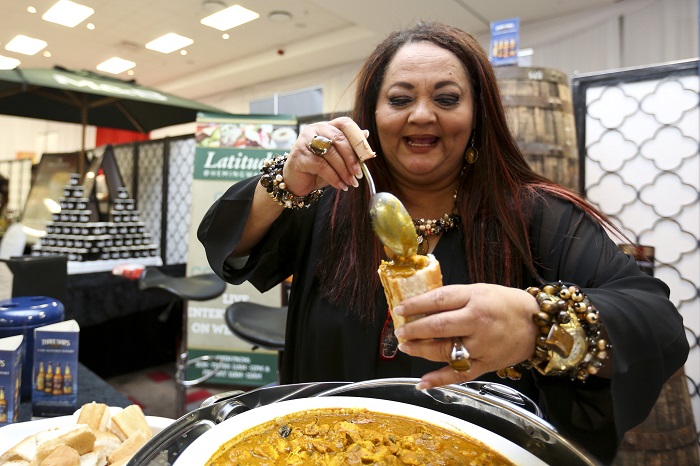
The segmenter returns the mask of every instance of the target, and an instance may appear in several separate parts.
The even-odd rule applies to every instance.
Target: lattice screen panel
[[[159,253],[165,265],[185,264],[187,260],[192,177],[195,143],[193,135],[117,145],[113,147],[115,156],[123,181],[129,192],[136,200],[141,219],[145,224],[146,230],[153,235],[153,242],[160,246]]]
[[[691,350],[685,369],[696,425],[700,427],[700,350],[699,346],[700,328],[700,242],[700,157],[698,151],[700,139],[698,60],[684,62],[601,74],[575,77],[573,83],[583,187],[586,197],[608,215],[636,244],[655,247],[655,275],[665,281],[671,289],[671,298],[683,317]]]
[[[195,149],[195,142],[194,138],[173,140],[170,142],[169,161],[167,225],[167,250],[164,258],[168,264],[178,264],[187,262],[187,258],[189,242],[190,211]]]

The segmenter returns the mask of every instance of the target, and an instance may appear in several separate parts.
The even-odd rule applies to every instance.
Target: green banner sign
[[[195,152],[194,171],[193,175],[194,179],[205,180],[216,180],[239,181],[246,178],[260,174],[260,170],[265,159],[273,158],[276,153],[268,149],[236,149],[234,150],[227,148],[222,149],[197,147]]]
[[[210,207],[233,183],[259,174],[264,160],[289,151],[297,137],[297,122],[294,117],[277,115],[221,115],[201,113],[197,119],[195,156],[193,170],[187,274],[189,276],[211,270],[204,250],[196,235],[197,228]],[[225,322],[224,315],[228,306],[237,301],[248,301],[271,306],[281,306],[282,289],[278,285],[263,294],[248,282],[239,285],[229,284],[222,296],[206,302],[188,301],[186,326],[188,357],[187,380],[193,380],[217,370],[210,383],[252,387],[265,385],[277,381],[278,359],[277,352],[258,349],[253,350],[253,344],[245,341],[232,334]],[[196,359],[207,354],[213,358]]]

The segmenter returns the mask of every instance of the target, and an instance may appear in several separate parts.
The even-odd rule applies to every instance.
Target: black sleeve
[[[233,267],[228,257],[240,240],[249,214],[256,186],[260,176],[235,183],[211,206],[198,227],[197,236],[204,247],[208,261],[214,272],[227,282],[237,284],[249,281],[261,292],[269,290],[292,274],[292,261],[295,251],[295,244],[299,230],[295,225],[303,215],[290,210],[285,209],[266,234],[252,251],[245,265],[240,270]]]
[[[585,447],[604,461],[611,462],[625,432],[643,421],[652,409],[666,380],[685,363],[689,350],[681,315],[669,299],[669,289],[665,283],[640,271],[634,259],[622,253],[599,224],[574,205],[557,199],[545,198],[533,220],[531,231],[533,244],[540,271],[545,281],[561,281],[574,283],[581,287],[598,310],[612,346],[613,376],[611,380],[594,377],[583,383],[560,377],[536,376],[543,399],[541,403],[551,422],[563,433],[582,441]]]

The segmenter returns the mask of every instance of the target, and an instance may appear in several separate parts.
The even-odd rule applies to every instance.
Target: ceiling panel
[[[43,21],[40,17],[56,0],[6,0],[0,7],[4,23],[0,31],[0,54],[20,59],[24,68],[61,66],[72,69],[94,70],[97,64],[113,56],[137,62],[133,76],[122,73],[119,78],[132,79],[143,85],[158,87],[185,97],[198,98],[229,89],[310,70],[362,59],[387,32],[420,19],[437,19],[451,23],[475,34],[487,33],[491,21],[517,16],[524,24],[615,3],[619,0],[450,0],[258,0],[226,1],[228,6],[237,3],[260,13],[259,19],[228,31],[231,38],[224,40],[220,31],[200,24],[199,20],[209,13],[202,0],[75,0],[95,9],[95,14],[73,29]],[[143,48],[144,44],[168,32],[174,32],[195,39],[184,57],[176,51],[166,55]],[[30,57],[4,50],[4,45],[18,33],[46,40],[52,57],[46,58],[40,53]],[[286,23],[272,23],[267,16],[275,9],[291,12],[293,20]],[[34,15],[25,10],[30,4],[38,10]],[[90,31],[84,26],[89,21],[97,27]]]

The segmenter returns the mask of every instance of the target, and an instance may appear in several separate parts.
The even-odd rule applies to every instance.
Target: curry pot
[[[407,403],[441,412],[475,424],[499,435],[521,447],[548,464],[558,464],[596,466],[601,464],[579,446],[561,436],[554,427],[542,418],[542,413],[534,402],[518,392],[504,385],[484,382],[469,382],[459,385],[451,385],[419,391],[414,388],[419,379],[407,378],[394,378],[372,380],[354,383],[344,382],[328,382],[267,386],[246,392],[238,391],[223,393],[205,400],[201,407],[183,416],[154,437],[136,453],[127,466],[160,466],[174,463],[179,455],[195,440],[216,425],[245,411],[280,401],[302,398],[337,396],[351,396],[382,399]]]

